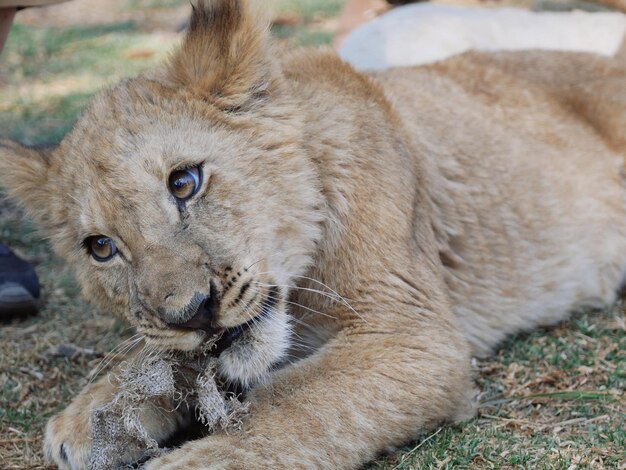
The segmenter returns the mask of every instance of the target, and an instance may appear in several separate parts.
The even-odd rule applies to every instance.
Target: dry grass
[[[371,468],[399,469],[422,468],[626,468],[626,315],[619,305],[609,311],[584,314],[554,328],[537,331],[510,339],[493,358],[475,361],[476,379],[481,392],[478,418],[458,427],[445,427],[428,436],[416,436],[416,442],[371,464]],[[173,0],[76,0],[43,13],[38,11],[23,12],[0,63],[5,83],[0,89],[0,134],[32,143],[54,142],[66,132],[92,93],[102,86],[145,69],[161,59],[176,42],[188,8],[185,2]],[[0,238],[34,263],[42,281],[46,305],[38,316],[0,327],[0,469],[44,469],[41,451],[42,430],[48,417],[63,408],[88,380],[89,374],[113,347],[133,333],[123,324],[93,309],[80,299],[73,276],[18,211],[0,196]],[[280,10],[274,33],[294,45],[329,43],[341,0],[277,0]]]

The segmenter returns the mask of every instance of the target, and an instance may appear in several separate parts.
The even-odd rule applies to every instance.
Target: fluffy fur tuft
[[[167,85],[175,88],[184,87],[203,99],[213,102],[221,109],[236,110],[247,107],[270,91],[272,79],[272,67],[268,57],[268,39],[269,17],[261,8],[261,2],[254,3],[247,0],[220,1],[216,0],[198,0],[192,4],[193,10],[189,30],[181,48],[173,54],[162,78]]]
[[[0,140],[0,186],[5,188],[19,201],[26,207],[29,212],[40,224],[48,225],[52,222],[48,213],[47,204],[48,195],[46,190],[48,183],[49,156],[47,151],[30,148],[9,140]]]

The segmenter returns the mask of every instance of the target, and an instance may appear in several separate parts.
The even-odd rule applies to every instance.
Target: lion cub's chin
[[[246,387],[251,386],[263,380],[272,368],[284,360],[290,345],[291,332],[292,328],[289,315],[281,311],[274,310],[255,323],[218,356],[218,364],[220,375],[231,382],[240,384]],[[146,337],[146,344],[154,348],[165,351],[191,351],[201,348],[205,341],[205,333],[198,331],[172,331],[169,335],[156,337],[151,335]]]

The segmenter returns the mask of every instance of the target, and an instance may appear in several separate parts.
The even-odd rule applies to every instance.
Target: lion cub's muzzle
[[[170,328],[199,331],[204,331],[206,340],[219,337],[214,352],[218,354],[231,345],[235,338],[227,329],[215,325],[220,307],[220,299],[214,284],[212,282],[209,294],[204,296],[197,293],[184,310],[179,321],[169,322],[167,324]]]
[[[209,281],[209,293],[196,292],[185,305],[175,310],[162,307],[156,309],[159,318],[157,330],[149,332],[155,342],[165,347],[180,347],[193,349],[206,342],[211,343],[215,342],[215,346],[212,350],[218,354],[242,336],[246,337],[248,330],[254,330],[266,324],[265,320],[273,316],[282,297],[280,289],[268,278],[264,284],[256,280],[253,276],[247,275],[247,270],[237,271],[227,270],[222,277],[220,286],[215,280]],[[195,345],[190,347],[192,337]],[[188,333],[197,333],[189,337]],[[180,338],[179,342],[173,338]]]
[[[166,323],[170,328],[178,330],[186,330],[203,331],[207,340],[217,337],[216,347],[214,351],[218,354],[229,346],[246,331],[269,315],[276,304],[280,294],[277,287],[270,288],[260,303],[261,307],[257,315],[245,322],[233,327],[227,328],[218,325],[218,316],[225,312],[220,312],[222,300],[216,287],[211,281],[209,294],[205,295],[196,294],[186,307],[174,315],[169,314],[170,320]]]
[[[210,294],[191,302],[195,304],[187,316],[188,319],[178,322],[168,323],[168,326],[176,328],[184,328],[204,331],[209,336],[213,336],[222,330],[214,324],[219,308],[219,299],[215,293],[215,289],[212,288]]]

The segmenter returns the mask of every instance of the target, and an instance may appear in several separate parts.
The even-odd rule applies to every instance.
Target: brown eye
[[[117,249],[114,242],[111,238],[103,236],[94,236],[86,239],[85,244],[89,252],[96,261],[103,262],[107,261],[117,254]]]
[[[186,201],[195,195],[200,187],[202,175],[199,167],[191,167],[193,168],[188,168],[176,170],[170,174],[168,182],[169,189],[172,195],[179,201]]]

